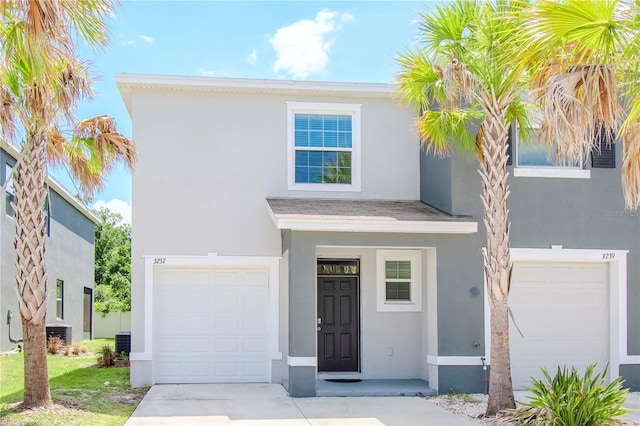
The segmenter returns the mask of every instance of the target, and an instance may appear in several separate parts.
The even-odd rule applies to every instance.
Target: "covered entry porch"
[[[460,256],[481,259],[477,252],[461,253],[460,240],[474,237],[478,225],[469,218],[448,215],[418,201],[372,201],[301,199],[268,199],[269,209],[276,226],[282,230],[283,268],[288,276],[288,380],[285,384],[290,394],[295,397],[346,394],[348,389],[361,394],[427,394],[431,391],[428,382],[438,378],[437,365],[429,365],[429,359],[438,358],[439,337],[438,296],[439,276],[462,281],[468,280],[464,268],[455,267]],[[482,323],[480,318],[473,323],[471,334],[482,333]]]

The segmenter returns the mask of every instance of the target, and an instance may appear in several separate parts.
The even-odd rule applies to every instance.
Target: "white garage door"
[[[268,275],[267,271],[208,269],[161,269],[156,271],[154,276],[153,345],[154,372],[157,383],[265,382],[269,381],[269,369],[267,320],[268,312]]]
[[[529,384],[531,376],[541,378],[540,368],[545,367],[553,376],[558,366],[575,366],[583,370],[588,364],[597,362],[600,370],[604,369],[608,360],[609,347],[608,343],[609,329],[607,270],[606,264],[594,263],[515,263],[509,300],[516,322],[525,338],[510,324],[510,336],[513,388],[520,389]]]

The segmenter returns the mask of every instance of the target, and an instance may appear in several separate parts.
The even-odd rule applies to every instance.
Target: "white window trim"
[[[288,189],[293,190],[316,191],[343,192],[357,192],[361,191],[361,104],[329,103],[294,102],[287,102],[287,125]],[[352,184],[343,184],[319,183],[295,183],[295,148],[294,143],[295,137],[294,113],[327,114],[352,114]]]
[[[520,166],[518,163],[518,156],[520,133],[519,126],[515,122],[514,142],[514,146],[512,146],[512,154],[514,158],[513,164],[515,165],[513,172],[514,177],[568,178],[577,179],[590,179],[590,170],[579,167],[545,166]]]
[[[421,257],[422,255],[420,250],[376,250],[377,261],[377,311],[382,312],[418,312],[422,311],[422,302]],[[386,302],[386,295],[385,262],[389,260],[402,261],[411,261],[411,287],[410,291],[411,299],[409,302],[395,301]]]

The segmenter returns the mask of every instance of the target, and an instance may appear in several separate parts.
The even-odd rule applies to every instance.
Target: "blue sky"
[[[100,114],[108,114],[116,118],[120,132],[131,137],[131,121],[115,85],[114,73],[133,73],[229,77],[390,83],[398,69],[393,57],[413,44],[417,38],[419,13],[434,5],[430,2],[390,1],[321,2],[311,1],[232,1],[130,1],[121,3],[117,16],[109,20],[112,41],[107,49],[98,54],[82,48],[80,55],[93,61],[93,73],[98,79],[95,84],[96,95],[92,101],[81,104],[77,112],[78,119]],[[129,218],[131,198],[131,175],[120,167],[110,174],[105,189],[93,198],[97,206],[105,205]],[[64,170],[52,170],[53,175],[73,193],[75,189]]]

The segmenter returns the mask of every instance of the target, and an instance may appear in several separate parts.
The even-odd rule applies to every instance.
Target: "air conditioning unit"
[[[51,325],[46,325],[46,329],[47,341],[53,336],[57,336],[61,338],[65,345],[72,345],[72,326],[63,324],[49,324]]]
[[[116,333],[115,338],[115,351],[118,356],[123,352],[125,353],[128,358],[131,350],[131,331],[127,332],[122,332]]]

